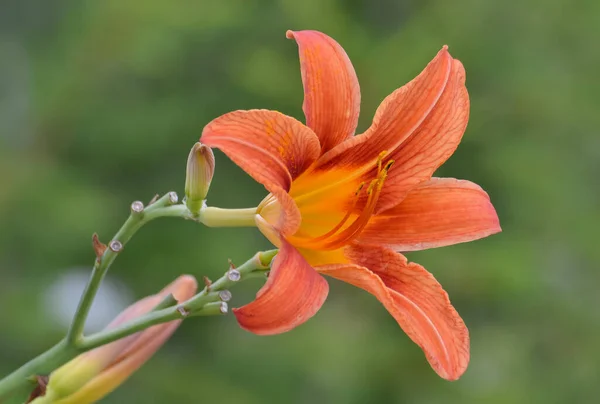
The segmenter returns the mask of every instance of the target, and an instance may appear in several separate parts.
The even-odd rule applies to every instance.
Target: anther
[[[228,312],[228,304],[226,302],[222,302],[220,306],[220,312],[223,314],[227,314]]]
[[[360,183],[354,194],[354,200],[341,221],[330,230],[322,235],[308,239],[301,238],[297,238],[296,244],[308,248],[315,248],[330,250],[338,248],[349,242],[359,234],[367,225],[376,208],[379,197],[384,183],[388,175],[388,171],[395,162],[391,159],[384,163],[384,159],[390,153],[387,151],[381,151],[378,156],[376,162],[377,172],[375,177],[370,180],[366,189],[366,198],[361,198],[361,193],[367,183],[366,181]],[[360,213],[355,210],[356,206],[360,206]],[[368,173],[373,174],[373,168],[370,168]],[[351,223],[347,224],[351,217],[353,219]]]
[[[385,150],[378,155],[377,162],[378,172],[380,172],[382,168],[382,164],[383,158],[389,153]]]
[[[355,192],[355,196],[358,196],[363,188],[365,184],[365,182],[361,182],[363,183],[360,183],[358,188]]]
[[[117,240],[112,240],[109,244],[109,246],[110,250],[116,253],[120,252],[122,250],[123,246],[121,242]]]

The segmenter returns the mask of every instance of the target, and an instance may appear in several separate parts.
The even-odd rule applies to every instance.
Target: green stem
[[[254,257],[235,269],[240,275],[239,279],[232,278],[229,271],[216,281],[188,300],[173,306],[153,311],[130,321],[117,328],[106,330],[85,338],[81,342],[80,347],[85,351],[113,342],[155,325],[175,320],[180,320],[190,316],[204,315],[209,306],[217,310],[208,314],[219,314],[219,308],[223,314],[227,311],[227,305],[215,306],[213,302],[219,302],[221,297],[219,292],[228,289],[245,280],[257,277],[257,275],[264,275],[270,264],[276,250],[258,253]]]
[[[185,205],[174,205],[178,201],[175,193],[169,193],[164,196],[140,212],[132,211],[130,216],[113,238],[104,252],[96,261],[89,281],[82,295],[71,325],[65,338],[49,350],[28,362],[12,373],[0,380],[0,402],[16,390],[23,388],[32,382],[28,379],[32,376],[49,374],[53,370],[84,351],[81,345],[83,338],[83,330],[92,304],[102,280],[111,265],[123,247],[144,224],[159,217],[181,217],[187,219],[193,219],[191,214]],[[120,248],[116,245],[111,243],[117,240],[120,244]]]
[[[199,213],[198,221],[209,227],[256,227],[255,218],[256,212],[256,208],[236,209],[224,209],[213,207],[208,207],[204,206]]]
[[[90,279],[82,295],[72,322],[67,334],[67,342],[72,345],[78,346],[79,342],[83,336],[83,332],[89,312],[100,285],[109,268],[126,244],[141,227],[148,222],[159,217],[165,217],[172,216],[185,217],[190,214],[185,205],[181,205],[169,206],[176,202],[176,195],[173,193],[169,193],[141,212],[132,212],[126,221],[110,242],[104,253],[100,258],[96,260]]]
[[[132,205],[132,213],[108,245],[106,249],[96,261],[89,281],[82,295],[66,337],[53,347],[0,380],[0,403],[13,393],[34,388],[32,377],[36,375],[46,375],[76,356],[82,353],[133,334],[154,325],[184,318],[188,316],[212,315],[226,312],[227,304],[218,300],[224,296],[218,293],[232,286],[242,280],[248,279],[264,274],[278,250],[273,250],[256,254],[253,258],[234,270],[230,270],[221,278],[187,301],[178,304],[172,297],[164,300],[150,313],[115,328],[84,337],[83,331],[91,307],[100,285],[109,268],[126,244],[143,225],[159,217],[177,217],[197,221],[211,227],[254,226],[255,208],[245,209],[222,209],[204,206],[199,215],[192,214],[184,204],[177,205],[177,196],[173,193],[169,193],[144,209],[138,201]]]
[[[53,370],[78,355],[81,351],[69,345],[65,338],[44,353],[31,360],[4,378],[0,382],[0,402],[8,397],[17,390],[25,386],[30,385],[30,391],[34,388],[33,381],[29,379],[35,375],[43,375],[48,374]]]
[[[0,399],[6,398],[9,394],[22,387],[29,382],[29,378],[34,375],[49,374],[55,369],[80,354],[126,337],[155,325],[175,320],[182,320],[190,316],[218,315],[226,313],[227,304],[221,300],[222,296],[219,292],[226,290],[245,280],[264,276],[278,250],[272,250],[259,253],[232,271],[239,273],[239,279],[229,270],[220,278],[191,298],[183,302],[169,306],[172,301],[170,297],[164,300],[152,311],[115,328],[102,331],[79,340],[76,348],[69,344],[66,338],[45,353],[32,360],[10,375],[0,381]]]

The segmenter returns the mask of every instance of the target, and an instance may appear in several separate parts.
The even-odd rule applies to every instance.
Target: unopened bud
[[[46,394],[35,399],[31,404],[86,404],[95,403],[116,388],[149,359],[166,341],[179,325],[181,321],[172,321],[150,327],[137,333],[81,354],[52,372],[46,387]],[[196,293],[197,287],[196,281],[192,276],[182,275],[156,295],[149,296],[135,303],[124,311],[108,325],[107,329],[115,329],[152,311],[159,305],[164,305],[164,301],[172,301],[179,304],[191,298]],[[182,306],[182,317],[189,315]]]
[[[186,197],[186,204],[189,210],[193,213],[198,213],[202,206],[203,201],[206,197],[214,174],[215,162],[214,155],[210,147],[198,142],[193,147],[188,157],[186,173],[185,193]]]

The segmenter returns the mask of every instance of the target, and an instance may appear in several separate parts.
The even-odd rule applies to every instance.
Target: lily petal
[[[112,363],[125,351],[134,345],[143,333],[142,332],[131,335],[85,353],[72,360],[73,363],[91,361],[96,361],[103,368]],[[105,329],[113,329],[136,318],[146,314],[154,307],[159,304],[162,299],[159,295],[152,295],[144,298],[136,302],[127,308],[116,317]]]
[[[290,39],[295,39],[298,45],[304,93],[303,109],[306,117],[306,125],[312,129],[320,139],[322,154],[354,134],[358,123],[360,104],[360,92],[359,83],[354,69],[344,49],[334,40],[328,36],[318,31],[287,31],[286,36]]]
[[[223,115],[206,125],[201,136],[201,142],[210,147],[218,148],[258,182],[262,183],[271,192],[270,187],[277,186],[289,192],[292,180],[302,173],[308,166],[317,159],[320,153],[320,143],[313,131],[295,119],[275,111],[263,110],[251,110],[249,111],[236,111]]]
[[[465,83],[465,72],[462,63],[457,60],[453,60],[449,81],[441,97],[434,108],[419,128],[396,149],[390,154],[389,159],[395,160],[394,167],[390,170],[376,210],[380,212],[398,204],[415,185],[430,178],[438,167],[442,165],[454,152],[461,140],[467,125],[469,114],[469,98]]]
[[[447,294],[433,276],[420,265],[408,262],[404,256],[386,248],[375,246],[354,246],[347,248],[346,255],[354,264],[329,265],[315,268],[321,273],[346,282],[372,293],[386,308],[410,338],[422,348],[432,368],[442,377],[449,380],[456,380],[465,372],[469,361],[469,338],[466,326],[450,302]]]
[[[171,283],[161,290],[154,298],[158,298],[158,302],[154,304],[146,306],[145,312],[139,314],[142,315],[149,311],[170,294],[179,302],[183,302],[193,297],[197,290],[198,285],[196,279],[190,275],[181,275]],[[124,358],[132,355],[133,352],[138,355],[137,351],[145,348],[150,341],[160,340],[156,334],[160,332],[160,325],[148,329],[135,335],[135,343],[130,344],[122,351],[117,359],[119,361]],[[172,334],[182,321],[171,321],[163,327],[170,330],[169,335]],[[168,339],[168,335],[162,342]]]
[[[291,195],[281,188],[273,186],[270,197],[276,200],[264,206],[258,208],[259,212],[255,219],[256,223],[259,228],[275,245],[280,245],[272,241],[279,238],[280,234],[284,235],[290,235],[295,233],[301,225],[302,219],[300,211]],[[275,234],[267,235],[272,232]]]
[[[369,169],[376,168],[379,155],[383,152],[391,153],[417,130],[434,108],[447,85],[452,64],[452,58],[448,52],[447,47],[443,47],[436,56],[417,77],[385,98],[377,110],[372,125],[365,133],[345,141],[321,157],[316,169],[326,170],[332,167],[350,166],[355,168],[368,165]]]
[[[476,240],[501,231],[498,216],[486,192],[480,187],[472,182],[450,178],[432,178],[413,189],[400,204],[372,217],[367,227],[361,234],[358,241],[362,243],[384,245],[397,251],[412,251],[444,246]]]
[[[299,226],[300,214],[293,200],[288,194],[292,181],[317,159],[320,153],[320,145],[317,136],[307,127],[295,119],[275,111],[261,110],[251,110],[249,111],[235,111],[224,115],[212,121],[204,128],[201,141],[208,146],[218,148],[253,178],[260,183],[279,200],[281,207],[281,215],[275,224],[283,234],[292,234]]]
[[[253,333],[261,335],[270,335],[286,332],[307,321],[319,310],[326,299],[329,289],[327,281],[311,267],[295,248],[282,238],[280,250],[276,257],[266,284],[258,291],[255,301],[233,311],[241,327]]]

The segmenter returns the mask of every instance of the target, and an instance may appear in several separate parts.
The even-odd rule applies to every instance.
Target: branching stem
[[[126,244],[143,225],[157,218],[164,217],[176,217],[196,221],[212,227],[252,226],[255,209],[228,210],[203,206],[199,215],[193,215],[184,204],[178,204],[177,195],[171,191],[144,209],[140,201],[132,204],[131,214],[110,242],[100,257],[96,259],[90,278],[82,295],[66,337],[51,348],[0,380],[0,403],[11,395],[33,389],[33,381],[36,375],[48,375],[55,369],[82,353],[126,337],[154,325],[193,316],[223,314],[227,312],[227,303],[222,300],[224,295],[219,293],[246,279],[264,275],[277,251],[275,250],[259,253],[245,263],[234,270],[230,269],[219,279],[185,302],[178,303],[172,296],[165,298],[153,311],[113,329],[105,330],[89,336],[83,334],[86,321],[100,285],[109,268]]]

